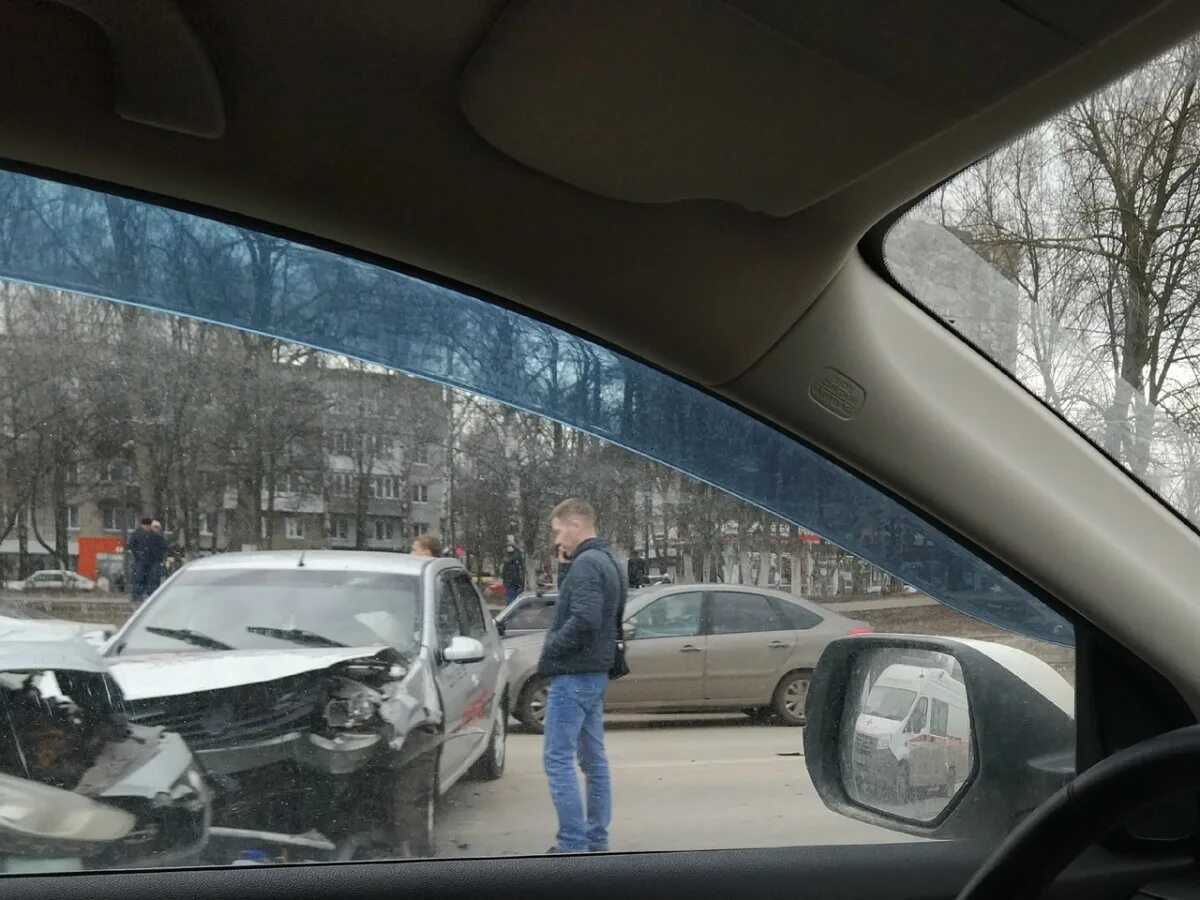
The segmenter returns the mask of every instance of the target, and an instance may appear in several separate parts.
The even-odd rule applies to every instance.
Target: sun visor
[[[497,150],[539,171],[593,193],[626,202],[659,203],[694,199],[723,200],[756,212],[783,216],[807,207],[944,127],[961,111],[933,103],[910,83],[899,89],[885,71],[863,69],[844,41],[823,33],[805,45],[802,26],[785,33],[733,4],[700,0],[643,0],[615,3],[586,0],[520,0],[510,5],[469,63],[460,81],[460,107],[475,130]],[[998,3],[997,19],[987,41],[994,46],[997,34],[1040,29],[1027,18]],[[1062,46],[1038,45],[1025,63],[1061,52]],[[995,90],[995,70],[975,72],[978,83]],[[859,35],[864,42],[892,40],[888,35],[869,30]],[[963,48],[941,48],[941,55],[961,56]]]

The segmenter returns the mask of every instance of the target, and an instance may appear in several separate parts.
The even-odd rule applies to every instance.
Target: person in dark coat
[[[139,604],[152,594],[162,580],[163,565],[167,551],[167,543],[161,532],[161,524],[156,532],[154,528],[154,520],[148,517],[140,520],[139,528],[132,532],[127,540],[126,547],[129,557],[129,587],[131,599],[135,605]]]
[[[573,498],[556,507],[550,519],[560,563],[559,597],[538,664],[539,675],[550,678],[544,729],[543,762],[559,824],[552,852],[608,851],[611,814],[611,784],[604,743],[603,702],[616,655],[619,617],[626,597],[626,575],[607,542],[596,535],[595,514],[589,503]],[[586,807],[581,799],[575,770],[577,763],[586,779]]]
[[[506,605],[512,603],[525,588],[526,584],[526,572],[524,558],[521,552],[516,547],[514,542],[510,541],[507,546],[501,569],[501,579],[505,587],[506,599]]]
[[[631,553],[628,563],[628,586],[632,589],[636,589],[644,586],[647,582],[648,570],[648,565],[646,560],[642,558],[635,548]]]

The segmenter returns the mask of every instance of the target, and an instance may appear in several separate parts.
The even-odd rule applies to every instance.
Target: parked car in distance
[[[554,609],[558,596],[558,591],[523,592],[496,615],[496,621],[504,638],[543,631],[547,630],[553,620]]]
[[[801,597],[762,587],[720,584],[677,584],[644,589],[629,594],[623,626],[630,674],[609,684],[605,709],[614,712],[703,712],[739,710],[756,717],[773,718],[787,725],[803,725],[810,675],[827,643],[839,637],[871,632],[867,623],[845,617]],[[536,674],[545,632],[533,632],[504,640],[511,680],[510,709],[516,719],[533,731],[542,730],[548,680]]]
[[[78,591],[95,591],[97,587],[96,582],[77,573],[66,570],[42,570],[33,573],[25,579],[3,582],[4,590],[32,592],[39,591],[68,593]]]
[[[132,724],[125,715],[124,699],[104,660],[91,648],[77,640],[54,643],[0,640],[0,707],[7,739],[0,743],[0,872],[177,865],[193,864],[206,843],[210,814],[209,791],[181,736],[161,728]]]
[[[30,607],[19,598],[0,597],[0,641],[53,641],[80,638],[97,648],[117,630],[112,624],[79,622],[54,618],[47,613]]]
[[[250,850],[266,843],[311,846],[314,831],[333,845],[337,859],[432,855],[437,798],[466,775],[494,780],[502,774],[505,760],[507,675],[498,631],[465,569],[457,560],[366,552],[307,550],[223,554],[190,562],[172,576],[111,640],[106,649],[135,721],[169,727],[184,734],[215,784],[215,823],[235,826]]]

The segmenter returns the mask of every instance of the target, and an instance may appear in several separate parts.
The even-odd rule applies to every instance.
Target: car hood
[[[854,730],[858,733],[872,737],[894,734],[900,728],[902,720],[892,720],[884,717],[860,714],[857,719]]]
[[[385,644],[371,646],[344,648],[299,648],[292,650],[257,650],[205,651],[121,656],[110,659],[110,671],[128,701],[194,693],[269,681],[327,668],[346,661],[374,656],[389,649]]]
[[[0,670],[9,672],[55,670],[70,670],[100,673],[108,668],[103,658],[89,644],[77,639],[51,641],[30,639],[30,635],[23,635],[15,640],[5,637],[0,642]]]
[[[0,615],[0,641],[18,640],[25,641],[59,640],[70,637],[106,631],[115,631],[114,625],[102,623],[89,623],[55,619],[27,619]]]

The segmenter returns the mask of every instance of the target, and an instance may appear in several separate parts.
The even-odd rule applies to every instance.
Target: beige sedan
[[[738,710],[791,725],[803,725],[809,677],[825,646],[835,638],[871,631],[866,623],[835,614],[804,598],[766,588],[719,584],[668,585],[631,593],[627,604],[624,631],[631,674],[610,684],[605,709],[615,712],[702,712]],[[510,710],[528,729],[542,730],[548,680],[536,674],[545,632],[508,637],[504,641],[511,683]]]

